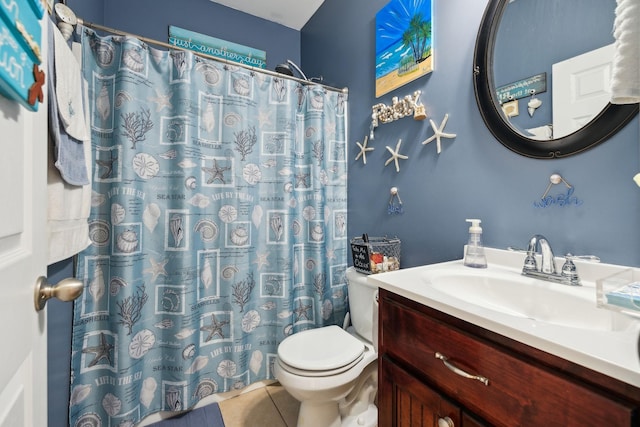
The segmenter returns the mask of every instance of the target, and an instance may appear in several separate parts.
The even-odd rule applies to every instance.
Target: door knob
[[[439,418],[438,421],[438,427],[454,427],[454,423],[452,419],[450,417],[446,416],[443,418]]]
[[[36,282],[34,297],[35,308],[38,312],[45,307],[47,300],[54,297],[62,301],[71,301],[77,298],[82,294],[84,285],[82,281],[74,278],[66,278],[54,285],[49,284],[46,277],[40,276]]]

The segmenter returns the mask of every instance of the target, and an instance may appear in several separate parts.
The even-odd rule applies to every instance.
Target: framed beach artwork
[[[381,96],[416,79],[433,71],[433,49],[432,26],[433,22],[432,7],[433,0],[392,0],[376,14],[376,98]]]

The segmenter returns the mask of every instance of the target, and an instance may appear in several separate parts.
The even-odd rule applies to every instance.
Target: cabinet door
[[[460,409],[428,386],[418,380],[387,358],[383,357],[379,361],[379,392],[378,396],[379,416],[379,427],[431,427],[446,426],[457,427],[461,426],[461,413]]]

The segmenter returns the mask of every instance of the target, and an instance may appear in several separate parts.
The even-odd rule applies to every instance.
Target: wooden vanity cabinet
[[[379,354],[379,383],[378,402],[380,427],[414,427],[425,426],[445,427],[514,426],[523,427],[552,426],[573,427],[606,426],[617,427],[640,426],[640,389],[453,317],[385,290],[380,289]],[[476,379],[460,376],[461,371],[481,378]],[[446,358],[448,368],[441,358]],[[481,381],[483,377],[487,379],[487,384]]]

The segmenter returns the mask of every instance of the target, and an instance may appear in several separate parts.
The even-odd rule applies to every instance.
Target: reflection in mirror
[[[515,0],[507,4],[500,20],[495,40],[494,55],[494,84],[496,88],[507,88],[500,93],[502,106],[516,100],[521,114],[505,118],[517,131],[533,139],[551,139],[568,135],[595,117],[609,102],[609,87],[610,66],[613,56],[613,46],[599,55],[587,54],[614,43],[612,31],[615,15],[616,0]],[[544,76],[531,83],[528,79],[536,76]],[[572,102],[572,96],[576,96],[582,103]],[[576,108],[576,112],[568,112],[568,108]],[[574,85],[571,79],[578,79]]]
[[[480,112],[488,128],[501,143],[519,154],[537,158],[557,158],[580,152],[606,140],[632,119],[638,113],[638,105],[613,105],[609,103],[610,95],[611,62],[613,57],[613,25],[617,0],[489,0],[478,34],[474,58],[474,87]]]

